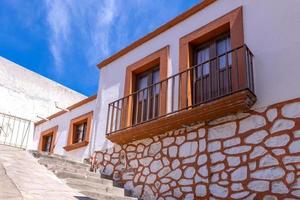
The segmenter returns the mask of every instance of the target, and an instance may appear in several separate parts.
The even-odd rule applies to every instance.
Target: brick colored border
[[[54,126],[56,127],[53,127],[42,132],[40,135],[38,150],[42,152],[43,146],[43,137],[50,135],[53,135],[52,143],[51,146],[50,153],[53,153],[56,143],[55,143],[58,127],[59,126]]]
[[[124,89],[124,96],[128,96],[129,95],[135,91],[135,75],[139,73],[143,72],[151,68],[155,65],[159,65],[160,73],[160,80],[163,80],[167,78],[168,64],[169,46],[167,46],[141,59],[133,64],[128,66],[126,70],[126,73]],[[122,116],[122,126],[130,126],[132,123],[132,103],[130,98],[128,104],[128,105],[124,107],[127,108]],[[161,89],[160,96],[160,107],[159,109],[160,115],[166,113],[167,90],[166,85],[163,85]],[[130,120],[125,120],[128,119]]]
[[[85,114],[71,120],[69,128],[67,144],[65,147],[62,147],[67,151],[69,151],[83,147],[88,145],[90,140],[91,129],[93,114],[93,112],[90,112]],[[83,121],[84,121],[87,120],[87,128],[86,133],[85,140],[81,142],[73,144],[74,127],[74,125]]]
[[[215,20],[200,28],[180,38],[179,45],[179,71],[183,71],[187,69],[192,66],[192,47],[196,45],[200,44],[228,31],[230,32],[232,49],[239,47],[244,44],[243,20],[243,16],[242,7],[236,9]],[[185,94],[189,94],[188,102],[190,106],[192,101],[191,92],[191,85],[189,85],[186,92],[186,88],[182,87],[182,104],[186,103],[183,101],[187,98]],[[239,74],[243,74],[244,69],[243,68],[244,64],[239,61],[240,62],[236,64],[233,60],[233,66],[239,66]],[[182,81],[186,83],[186,78],[190,79],[190,77],[183,77]],[[237,80],[233,80],[233,86],[236,85],[235,82]],[[240,77],[240,82],[243,78],[245,77]],[[238,77],[233,74],[232,77]],[[243,62],[244,59],[239,59]],[[242,54],[238,56],[243,56]],[[232,71],[235,73],[235,70]]]

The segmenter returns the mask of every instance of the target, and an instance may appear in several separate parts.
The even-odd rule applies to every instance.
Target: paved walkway
[[[26,200],[53,200],[86,199],[83,195],[77,192],[73,189],[69,187],[61,180],[56,177],[53,173],[49,171],[43,166],[37,163],[37,161],[27,152],[16,148],[0,145],[0,199],[15,200],[23,199]]]
[[[17,187],[7,175],[5,169],[1,163],[0,164],[0,199],[13,199],[17,200],[22,199],[22,196],[20,192]]]

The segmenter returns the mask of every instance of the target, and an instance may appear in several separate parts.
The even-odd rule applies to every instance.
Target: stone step
[[[45,166],[50,170],[54,172],[55,171],[66,171],[70,172],[84,174],[93,173],[95,172],[91,172],[87,169],[78,168],[74,167],[61,165],[53,164],[47,164],[39,163]]]
[[[100,178],[100,175],[96,173],[94,173],[91,175],[87,174],[87,175],[75,173],[63,171],[56,171],[55,173],[57,177],[62,178],[60,179],[72,178],[77,179],[86,180],[90,182],[98,183],[103,184],[110,186],[113,186],[113,181],[111,180]]]
[[[69,186],[76,189],[80,191],[85,191],[96,192],[107,193],[120,196],[124,196],[124,190],[120,188],[115,187],[99,183],[91,182],[87,180],[82,179],[66,178],[65,181]]]
[[[137,198],[131,197],[118,196],[116,195],[105,194],[98,192],[85,191],[81,191],[79,192],[91,198],[98,200],[137,200]]]
[[[54,161],[63,163],[70,164],[74,166],[83,167],[89,168],[90,166],[89,164],[83,163],[77,160],[75,160],[68,158],[67,157],[53,154],[45,153],[46,152],[41,152],[30,150],[29,151],[33,156],[39,160],[48,160],[52,162],[54,162]]]
[[[44,166],[49,170],[55,173],[57,177],[63,179],[66,184],[75,189],[81,193],[87,196],[87,199],[115,200],[132,200],[137,198],[125,197],[125,194],[130,194],[122,188],[116,187],[116,182],[110,179],[106,179],[100,176],[100,173],[90,172],[90,165],[76,161],[67,159],[63,156],[55,155],[44,153],[36,152],[32,152],[33,156],[37,158],[39,163]]]
[[[39,157],[38,162],[45,165],[50,164],[54,164],[61,165],[69,167],[74,167],[84,169],[89,169],[90,167],[91,166],[83,163],[79,163],[71,161],[64,161],[59,159],[45,158],[40,158]]]

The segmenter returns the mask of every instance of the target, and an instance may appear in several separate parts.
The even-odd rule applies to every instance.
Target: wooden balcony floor
[[[247,90],[243,90],[215,100],[201,105],[166,116],[155,119],[151,121],[145,122],[132,127],[114,132],[106,136],[109,140],[115,143],[120,144],[125,144],[137,140],[155,136],[156,135],[162,134],[168,131],[177,129],[195,122],[208,121],[219,118],[220,117],[239,112],[247,112],[256,101],[256,97],[251,91]]]

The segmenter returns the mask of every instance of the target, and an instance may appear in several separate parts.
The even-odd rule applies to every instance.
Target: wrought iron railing
[[[33,123],[29,120],[10,115],[8,114],[0,113],[0,144],[12,146],[25,149],[27,147],[30,134],[31,128],[31,123]]]
[[[237,48],[233,49],[204,62],[189,68],[181,72],[171,76],[166,79],[112,102],[108,105],[108,109],[106,129],[106,133],[109,134],[145,123],[165,116],[174,114],[181,111],[189,109],[202,104],[234,93],[246,89],[254,93],[253,68],[253,54],[245,44]]]

